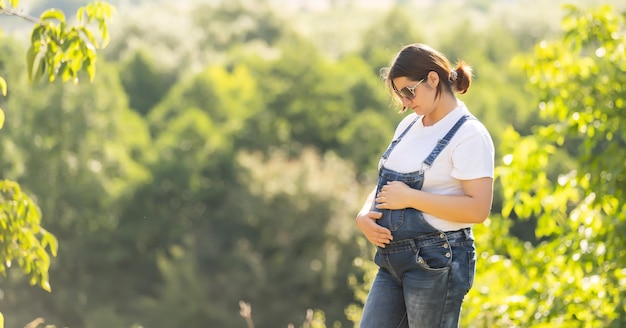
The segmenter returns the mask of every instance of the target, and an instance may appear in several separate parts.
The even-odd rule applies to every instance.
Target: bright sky
[[[273,3],[282,7],[287,7],[290,9],[305,9],[313,11],[319,11],[328,10],[330,7],[330,5],[333,0],[274,0]],[[383,8],[388,7],[393,4],[393,0],[334,0],[336,3],[343,4],[351,2],[355,5],[357,5],[360,7],[367,7],[374,8],[378,7]]]

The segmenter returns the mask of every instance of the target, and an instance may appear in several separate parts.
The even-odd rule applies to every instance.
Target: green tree
[[[220,215],[222,205],[229,192],[228,184],[232,184],[234,169],[232,143],[216,128],[217,124],[206,112],[197,108],[190,108],[169,119],[169,124],[157,135],[152,151],[156,154],[148,164],[152,172],[152,179],[144,182],[136,191],[121,213],[119,231],[116,235],[117,243],[127,251],[124,255],[126,270],[140,295],[127,298],[136,302],[128,305],[132,312],[144,314],[143,316],[134,316],[136,321],[148,326],[163,327],[182,325],[193,327],[200,323],[207,324],[227,314],[223,311],[211,312],[207,305],[217,299],[223,300],[217,304],[224,304],[224,298],[209,297],[205,283],[207,279],[204,272],[217,268],[205,260],[197,260],[207,253],[212,254],[210,249],[195,249],[194,241],[208,238],[216,242],[225,242],[231,238],[224,230],[215,230],[214,225],[236,225],[231,216]]]
[[[256,80],[263,96],[259,98],[263,103],[261,109],[257,109],[241,139],[241,146],[253,149],[265,149],[273,147],[288,149],[296,155],[303,146],[312,145],[323,151],[337,147],[336,133],[347,120],[352,109],[352,100],[345,93],[350,76],[344,73],[341,68],[328,61],[310,41],[298,35],[290,35],[280,40],[279,55],[270,60],[251,65],[251,71]]]
[[[247,149],[265,151],[274,148],[281,148],[297,155],[302,147],[314,147],[323,152],[332,151],[362,167],[369,167],[376,148],[387,142],[381,135],[391,133],[395,121],[400,119],[401,115],[394,115],[387,96],[380,83],[378,75],[373,73],[369,64],[356,55],[349,55],[337,60],[329,59],[307,40],[297,35],[292,35],[282,39],[276,55],[269,59],[250,55],[237,57],[240,62],[246,63],[255,79],[261,96],[255,104],[255,110],[246,127],[237,138],[237,146]],[[389,116],[377,115],[381,112],[389,111]]]
[[[397,3],[396,7],[389,11],[378,21],[362,33],[362,45],[359,53],[371,66],[378,75],[380,68],[388,66],[392,58],[401,47],[407,44],[418,42],[424,42],[425,36],[419,29],[415,28],[411,15],[407,12],[406,7]]]
[[[150,110],[164,97],[171,86],[175,81],[175,75],[171,72],[158,65],[150,54],[146,51],[138,50],[127,60],[121,63],[120,74],[121,80],[129,100],[130,107],[142,115],[147,115]]]
[[[221,186],[218,179],[198,200],[205,200],[204,207],[196,205],[203,212],[191,213],[191,204],[185,200],[173,199],[177,203],[182,203],[182,208],[168,209],[166,204],[158,209],[179,218],[175,222],[188,226],[193,232],[168,249],[163,249],[158,256],[158,267],[163,276],[163,283],[158,285],[156,295],[147,297],[141,302],[146,326],[163,327],[185,324],[191,327],[225,327],[243,325],[236,306],[241,299],[249,302],[254,308],[254,322],[260,327],[279,327],[304,321],[304,311],[308,308],[323,309],[329,322],[345,322],[341,307],[352,300],[352,294],[345,282],[357,248],[352,242],[354,230],[345,218],[357,204],[356,194],[365,192],[354,184],[353,168],[347,163],[331,153],[321,157],[314,149],[307,149],[298,157],[293,158],[282,152],[275,152],[268,159],[261,153],[239,152],[235,162],[228,163],[232,170]],[[171,195],[176,195],[178,186],[174,185]],[[214,155],[210,161],[215,162],[218,156]],[[216,174],[207,174],[205,180]],[[220,172],[223,178],[228,172]],[[188,306],[175,306],[182,303]]]
[[[558,326],[577,327],[620,327],[624,325],[625,312],[624,265],[626,257],[624,232],[626,228],[626,175],[624,146],[626,142],[624,112],[626,93],[623,87],[626,83],[626,55],[624,51],[626,25],[625,14],[606,6],[588,10],[567,5],[567,14],[563,22],[564,33],[559,40],[539,42],[533,54],[517,61],[528,75],[530,83],[538,95],[538,110],[549,123],[533,127],[533,134],[523,136],[510,128],[503,137],[505,148],[503,165],[497,168],[498,179],[503,186],[504,202],[502,213],[504,217],[516,216],[523,220],[536,219],[536,245],[512,240],[502,244],[500,251],[486,252],[483,257],[489,264],[477,281],[477,286],[469,298],[467,324],[478,326],[519,326],[548,327]],[[573,162],[561,161],[571,156]]]
[[[371,64],[367,63],[356,55],[347,55],[335,64],[343,69],[337,76],[347,76],[342,84],[346,96],[351,97],[352,107],[346,120],[336,132],[337,152],[341,157],[353,163],[360,175],[375,176],[374,170],[377,166],[381,150],[390,142],[394,127],[404,116],[390,100],[389,95],[377,73],[373,73]]]
[[[123,257],[129,281],[135,285],[129,288],[138,294],[127,298],[131,317],[145,325],[157,327],[211,325],[212,321],[239,319],[216,305],[227,306],[223,297],[218,298],[208,289],[206,272],[217,269],[209,263],[217,261],[210,249],[199,248],[196,241],[206,244],[208,238],[217,243],[227,243],[231,237],[222,229],[216,231],[214,226],[236,226],[234,216],[221,214],[224,201],[232,188],[235,173],[233,138],[244,126],[246,117],[253,112],[242,105],[257,99],[254,82],[245,66],[238,67],[229,72],[220,66],[211,66],[202,72],[177,83],[157,106],[148,115],[147,119],[153,132],[154,143],[145,162],[151,172],[151,178],[145,181],[137,188],[120,214],[119,230],[115,235],[116,243],[126,251]]]
[[[199,4],[191,14],[192,24],[202,32],[199,42],[202,47],[209,47],[213,50],[224,52],[232,47],[259,42],[267,46],[272,46],[278,42],[286,29],[284,20],[278,18],[266,1],[233,0],[221,2],[219,5]]]
[[[147,117],[154,135],[158,138],[165,129],[170,125],[170,121],[176,119],[188,109],[199,109],[207,115],[214,124],[211,128],[215,131],[220,131],[222,135],[228,136],[236,132],[241,132],[247,119],[263,109],[262,97],[257,90],[257,82],[246,65],[239,65],[234,67],[229,71],[225,66],[211,65],[200,73],[176,84],[161,102],[157,104]]]
[[[13,159],[0,154],[0,163],[12,163],[2,167],[2,173],[13,177],[37,199],[37,203],[46,217],[54,218],[45,225],[59,240],[59,257],[52,262],[50,276],[56,288],[53,294],[43,295],[29,289],[19,288],[19,279],[4,290],[9,294],[14,294],[3,308],[12,310],[13,322],[28,315],[40,315],[48,321],[71,326],[86,326],[96,320],[92,317],[112,303],[122,303],[111,300],[131,293],[133,284],[119,267],[127,261],[126,251],[115,243],[121,210],[134,193],[135,185],[149,179],[149,173],[135,160],[149,157],[143,153],[150,149],[150,139],[146,123],[128,108],[117,70],[111,66],[100,64],[98,78],[93,83],[76,85],[59,83],[29,88],[27,81],[18,82],[8,104],[10,108],[29,107],[28,111],[14,111],[3,132],[6,138],[19,147],[19,157],[23,162],[12,164]],[[116,317],[109,315],[109,322]]]

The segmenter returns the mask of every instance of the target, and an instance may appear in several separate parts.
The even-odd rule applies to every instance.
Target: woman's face
[[[402,104],[406,109],[411,109],[419,115],[428,115],[434,108],[434,102],[436,90],[435,88],[431,86],[432,80],[431,82],[427,76],[425,79],[417,81],[412,80],[406,77],[393,78],[392,81],[396,89],[396,94],[401,98]]]

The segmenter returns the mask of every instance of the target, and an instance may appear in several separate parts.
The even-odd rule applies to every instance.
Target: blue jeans
[[[427,234],[414,239],[406,239],[391,243],[385,248],[378,248],[374,261],[380,267],[366,302],[360,324],[360,328],[393,328],[406,327],[417,328],[458,327],[459,315],[464,297],[473,284],[476,260],[473,237],[470,228],[452,232]]]

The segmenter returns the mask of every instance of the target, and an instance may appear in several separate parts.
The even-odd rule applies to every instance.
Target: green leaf
[[[34,43],[29,48],[26,55],[28,72],[29,80],[32,82],[37,83],[41,78],[44,74],[46,69],[46,65],[45,60],[42,60],[43,55],[38,52],[38,44]]]
[[[73,77],[73,70],[68,66],[68,62],[67,61],[63,61],[65,62],[62,62],[58,70],[58,73],[56,74],[60,74],[62,78],[62,81],[66,82],[67,81]]]
[[[3,94],[1,95],[6,96],[7,92],[7,87],[6,80],[4,78],[0,77],[0,94]]]
[[[79,31],[83,33],[83,35],[87,38],[90,43],[96,46],[98,45],[97,41],[95,37],[91,31],[87,28],[85,27],[81,27],[80,26]]]
[[[65,22],[65,17],[64,13],[60,10],[56,9],[48,9],[40,16],[40,20],[44,21],[47,20],[57,20],[61,22]]]
[[[41,284],[41,288],[48,292],[51,292],[51,288],[50,284],[48,280],[42,280],[40,286]]]
[[[43,248],[48,247],[49,247],[51,254],[56,257],[58,249],[58,242],[55,236],[52,234],[46,231],[44,231],[41,240],[41,244]]]
[[[105,48],[108,44],[110,41],[110,37],[109,35],[107,26],[105,24],[101,24],[101,35],[103,40],[102,44],[102,48]]]
[[[33,68],[35,64],[34,61],[35,61],[36,53],[34,47],[34,45],[31,45],[27,51],[26,57],[27,63],[27,70],[29,78],[32,82],[33,71]]]
[[[84,66],[88,74],[90,81],[93,81],[95,77],[96,72],[95,59],[93,59],[90,57],[89,57],[83,62],[84,64]]]
[[[85,15],[85,8],[83,7],[79,7],[81,8],[78,8],[76,15],[78,22],[81,23],[83,22]]]
[[[45,30],[45,26],[43,25],[37,25],[33,30],[31,34],[31,43],[40,42],[41,38],[42,35]]]

